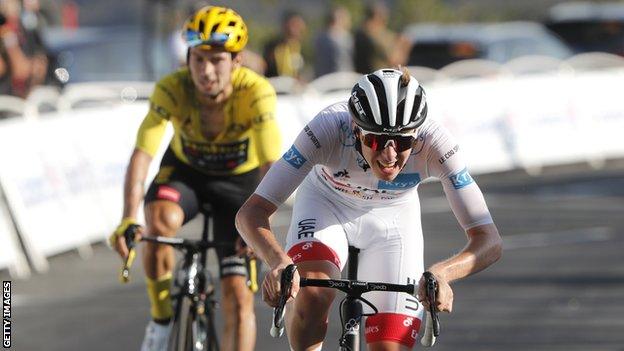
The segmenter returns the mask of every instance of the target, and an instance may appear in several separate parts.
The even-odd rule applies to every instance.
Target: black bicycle
[[[201,240],[193,240],[160,236],[154,237],[141,237],[141,241],[151,242],[162,245],[169,245],[184,254],[175,269],[172,296],[174,311],[168,346],[168,351],[219,351],[219,344],[214,320],[214,316],[217,305],[215,294],[216,289],[212,275],[207,268],[207,262],[208,250],[226,246],[232,243],[217,243],[209,240],[211,215],[208,213],[204,215],[204,226]],[[135,234],[139,226],[135,226],[133,230],[129,230],[124,234],[130,253],[122,269],[121,280],[127,282],[129,278],[129,269],[134,258]]]
[[[372,291],[397,292],[404,292],[415,296],[418,290],[415,284],[392,284],[388,283],[357,281],[357,275],[358,257],[359,249],[349,246],[348,270],[347,279],[314,279],[300,278],[300,287],[312,286],[338,289],[346,294],[340,304],[340,313],[342,333],[339,342],[339,351],[360,351],[360,327],[362,317],[376,314],[378,310],[374,305],[362,297],[364,293]],[[274,337],[279,337],[283,334],[285,305],[290,295],[290,290],[292,286],[292,280],[296,269],[296,265],[289,265],[284,270],[280,279],[282,293],[277,306],[274,310],[270,334]],[[435,342],[435,337],[439,335],[439,322],[433,302],[435,299],[435,292],[438,288],[434,277],[430,273],[425,278],[428,285],[431,281],[433,290],[429,292],[429,284],[427,291],[430,308],[427,312],[426,330],[421,342],[424,346],[432,346]],[[362,301],[374,311],[368,314],[363,313]]]

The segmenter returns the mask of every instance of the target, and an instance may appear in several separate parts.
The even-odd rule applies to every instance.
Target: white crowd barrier
[[[104,239],[114,228],[121,218],[122,189],[125,171],[133,146],[136,131],[147,109],[147,102],[120,104],[114,107],[83,109],[45,115],[38,119],[13,119],[1,122],[0,129],[0,175],[7,199],[28,254],[37,271],[47,270],[46,257],[72,249],[87,246],[91,243]],[[158,165],[157,159],[150,172],[152,176]]]
[[[138,126],[147,111],[146,101],[124,102],[118,104],[39,114],[38,118],[14,118],[0,122],[0,180],[23,242],[36,269],[45,270],[45,257],[105,239],[121,218],[123,178]],[[624,128],[624,109],[620,101],[620,86],[624,78],[623,67],[588,72],[552,71],[518,77],[504,75],[432,82],[426,88],[429,104],[429,117],[441,121],[458,139],[471,170],[474,174],[508,170],[520,167],[538,171],[543,166],[583,161],[598,165],[607,158],[624,157],[624,146],[619,135]],[[307,122],[326,106],[348,98],[349,90],[325,94],[279,95],[277,117],[283,136],[282,150],[286,150]],[[1,259],[13,260],[11,253],[0,252]],[[151,176],[158,166],[158,158],[152,163]],[[6,220],[0,222],[0,231],[5,232]],[[168,143],[162,142],[161,153]],[[1,243],[8,242],[3,234]],[[0,260],[0,266],[10,264]]]
[[[28,277],[30,273],[29,267],[23,252],[20,247],[17,234],[15,231],[9,215],[8,208],[4,202],[0,202],[0,243],[3,243],[0,246],[0,269],[9,269],[11,276],[20,277]]]

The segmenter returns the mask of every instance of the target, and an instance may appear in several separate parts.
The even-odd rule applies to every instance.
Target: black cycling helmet
[[[355,85],[352,89],[348,105],[354,122],[363,130],[375,133],[392,134],[400,134],[418,127],[424,123],[427,113],[426,95],[423,89],[415,78],[408,73],[393,69],[380,69],[370,74],[364,75]]]

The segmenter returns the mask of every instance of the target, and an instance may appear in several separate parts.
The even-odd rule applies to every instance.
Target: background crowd
[[[181,24],[189,13],[206,4],[222,5],[223,1],[173,0],[145,0],[130,3],[118,0],[99,2],[83,0],[0,0],[0,95],[12,95],[25,99],[33,87],[42,84],[60,85],[67,82],[54,73],[56,68],[68,66],[67,57],[74,58],[73,64],[88,72],[89,80],[98,74],[90,71],[108,66],[121,72],[102,75],[109,80],[119,77],[152,81],[181,65],[185,65],[186,55],[185,46],[180,33]],[[372,1],[329,0],[317,2],[293,1],[261,1],[255,5],[232,0],[226,5],[237,9],[248,20],[251,34],[249,46],[244,55],[244,64],[267,77],[286,76],[303,83],[333,72],[370,72],[381,67],[409,65],[413,38],[407,38],[402,31],[410,24],[428,22],[448,23],[505,21],[523,19],[538,20],[536,13],[546,14],[548,7],[561,2],[557,0],[529,1],[515,7],[495,1],[456,1],[434,0],[419,1],[416,9],[414,2],[398,0]],[[624,56],[624,15],[620,21],[612,20],[602,31],[609,30],[613,32],[609,40],[617,43]],[[86,63],[82,57],[63,54],[71,41],[80,43],[82,49],[93,52],[94,62]],[[134,49],[131,54],[125,47],[116,49],[100,41],[107,36],[109,41],[133,40],[126,46]],[[91,27],[90,39],[79,39],[80,35],[68,36],[66,32],[79,31]],[[116,50],[128,56],[121,63],[111,52]],[[71,75],[68,82],[76,82],[77,75]],[[132,77],[127,72],[145,71]],[[110,13],[111,9],[117,9],[113,19]],[[94,40],[87,45],[79,41]],[[125,7],[123,13],[117,10]]]

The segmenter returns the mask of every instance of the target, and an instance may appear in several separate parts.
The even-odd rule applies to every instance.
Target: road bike
[[[207,211],[204,215],[204,223],[201,240],[194,240],[161,236],[151,237],[141,237],[140,241],[150,242],[161,245],[168,245],[181,252],[182,256],[175,269],[172,293],[172,300],[174,311],[168,343],[168,351],[219,351],[219,344],[214,319],[215,311],[218,305],[215,294],[216,288],[211,272],[207,268],[208,250],[231,245],[231,243],[218,243],[209,240],[211,229],[211,213]],[[130,253],[122,269],[121,278],[126,283],[129,279],[129,270],[135,255],[134,247],[137,225],[124,234]],[[254,261],[250,260],[249,264],[254,265]]]
[[[415,296],[419,288],[414,284],[394,284],[378,282],[367,282],[357,280],[357,269],[358,263],[357,256],[360,250],[350,246],[348,264],[347,279],[316,279],[300,278],[300,288],[309,286],[331,288],[340,290],[346,294],[340,304],[340,315],[342,332],[339,341],[339,351],[360,351],[360,327],[362,317],[377,314],[377,308],[371,303],[362,297],[364,293],[372,291],[397,292],[403,292]],[[421,342],[424,346],[430,347],[434,345],[435,339],[439,334],[440,326],[434,302],[436,297],[437,283],[434,276],[428,272],[424,272],[429,308],[426,312],[425,332]],[[290,295],[290,291],[296,266],[291,264],[283,270],[280,280],[281,292],[278,304],[274,309],[270,334],[274,337],[279,337],[283,334],[284,326],[284,307]],[[362,302],[372,309],[373,313],[364,314]]]

